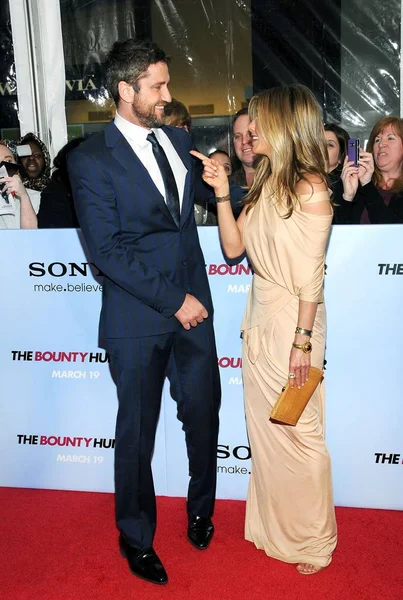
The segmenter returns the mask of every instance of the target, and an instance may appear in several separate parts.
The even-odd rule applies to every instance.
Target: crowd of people
[[[332,123],[323,124],[328,151],[327,174],[334,207],[333,224],[376,224],[403,223],[403,120],[395,116],[388,116],[377,121],[372,129],[366,149],[360,148],[358,166],[349,161],[347,155],[348,132],[339,125]],[[49,153],[44,143],[34,133],[27,133],[17,143],[5,140],[0,141],[0,159],[18,164],[19,172],[11,176],[19,190],[9,190],[12,195],[9,212],[4,204],[0,214],[0,229],[11,228],[75,228],[79,227],[73,200],[67,167],[67,157],[85,138],[76,138],[66,144],[55,157],[52,168]],[[250,118],[246,107],[238,111],[232,120],[232,141],[231,148],[218,147],[208,155],[223,164],[231,185],[231,203],[234,215],[238,217],[242,209],[243,200],[253,183],[254,176],[260,157],[254,153],[249,128]],[[203,185],[200,177],[200,184],[196,189],[194,201],[194,214],[197,225],[217,225],[217,209],[211,192]],[[182,128],[191,135],[192,118],[185,105],[174,98],[164,106],[164,124]],[[29,145],[31,153],[20,157],[17,152],[17,147]],[[9,178],[0,178],[0,184],[11,184]],[[8,189],[6,185],[2,191],[4,195]]]
[[[360,148],[358,166],[348,160],[347,151],[348,133],[342,128],[334,124],[326,124],[325,129],[329,158],[328,165],[329,177],[335,209],[333,222],[343,224],[382,224],[403,223],[403,121],[400,117],[390,116],[379,119],[371,131],[366,151]]]
[[[49,153],[44,143],[32,133],[28,133],[20,139],[17,143],[6,140],[0,140],[0,161],[7,163],[0,179],[0,183],[3,201],[0,211],[0,229],[72,228],[79,227],[73,200],[67,168],[67,155],[82,142],[85,138],[76,138],[69,142],[59,151],[54,160],[52,171]],[[18,153],[21,148],[25,149],[23,153]]]

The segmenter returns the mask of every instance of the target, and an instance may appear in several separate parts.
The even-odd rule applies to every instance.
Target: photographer
[[[39,210],[40,196],[39,192],[32,191],[25,188],[17,171],[11,176],[5,176],[4,171],[8,169],[6,164],[2,168],[3,174],[0,178],[0,229],[37,229],[37,219],[36,214]],[[4,141],[0,141],[0,162],[9,163],[14,167],[16,166],[16,157],[14,153],[11,149],[8,142]],[[11,167],[9,171],[11,174]]]
[[[371,132],[366,152],[360,149],[359,166],[355,167],[353,162],[345,159],[341,177],[343,184],[343,199],[351,203],[351,222],[358,224],[384,224],[403,223],[403,120],[395,116],[388,116],[377,121]],[[335,202],[339,201],[336,196]]]

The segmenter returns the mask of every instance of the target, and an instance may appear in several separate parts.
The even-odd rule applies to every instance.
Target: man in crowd
[[[110,354],[111,369],[117,386],[119,404],[116,427],[115,454],[115,488],[117,525],[120,531],[120,546],[134,574],[153,583],[167,583],[167,574],[153,547],[156,519],[156,505],[151,466],[151,460],[165,374],[174,371],[178,407],[186,437],[190,477],[187,502],[189,541],[198,549],[207,549],[213,534],[212,516],[216,486],[216,461],[220,383],[212,319],[213,309],[203,256],[193,215],[194,161],[189,152],[192,148],[191,138],[183,129],[163,125],[164,106],[170,102],[168,57],[155,43],[130,39],[113,45],[106,62],[106,81],[117,107],[115,118],[102,133],[94,135],[70,154],[68,161],[70,178],[79,221],[93,261],[104,274],[100,335],[101,342]]]
[[[253,153],[251,136],[248,127],[250,122],[248,114],[248,109],[245,107],[238,111],[235,116],[233,122],[233,142],[235,154],[241,163],[241,166],[231,174],[231,181],[242,186],[250,187],[253,181],[255,170],[255,164],[257,156]]]

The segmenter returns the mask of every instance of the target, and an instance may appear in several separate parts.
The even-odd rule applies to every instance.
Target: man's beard
[[[133,114],[142,126],[148,128],[156,128],[163,127],[164,123],[161,118],[156,115],[154,111],[155,110],[155,106],[148,112],[146,112],[134,102],[132,104],[132,110]]]

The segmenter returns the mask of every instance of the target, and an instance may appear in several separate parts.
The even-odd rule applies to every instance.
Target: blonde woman
[[[333,500],[330,461],[324,438],[324,387],[319,385],[295,428],[269,421],[270,412],[288,378],[290,386],[302,387],[307,380],[310,365],[322,368],[324,356],[326,323],[323,289],[325,251],[332,221],[332,211],[326,179],[327,151],[319,106],[311,92],[303,86],[294,85],[265,91],[252,99],[249,111],[254,153],[262,155],[242,213],[235,223],[228,199],[228,182],[222,167],[215,161],[201,156],[204,166],[204,179],[215,191],[221,240],[226,256],[234,258],[246,251],[255,272],[243,324],[243,374],[247,423],[252,453],[252,469],[247,502],[245,536],[270,557],[296,565],[300,574],[314,574],[330,564],[337,537]]]

